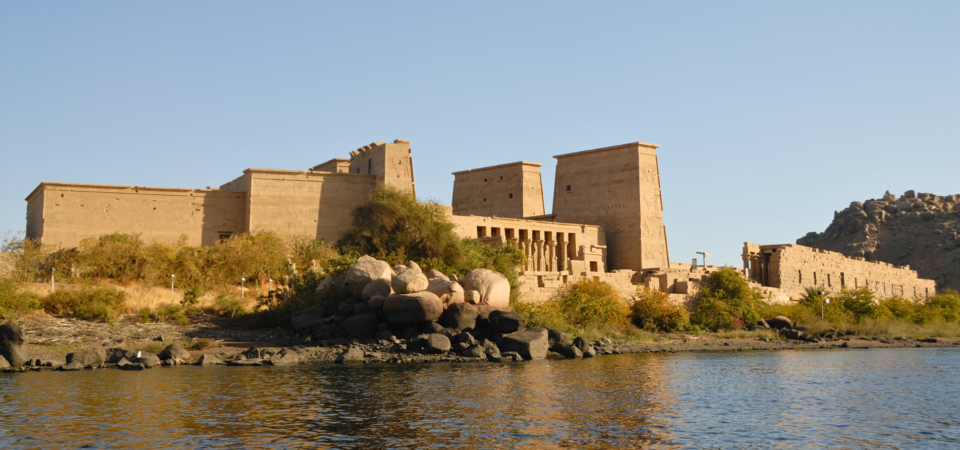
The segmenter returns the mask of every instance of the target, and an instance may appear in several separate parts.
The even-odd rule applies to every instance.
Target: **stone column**
[[[555,249],[557,243],[551,240],[546,242],[547,249],[546,250],[546,263],[545,271],[555,271],[556,262]]]
[[[543,240],[534,241],[535,265],[535,271],[543,271]]]
[[[525,268],[526,271],[532,271],[533,263],[532,241],[529,238],[523,241],[524,256],[525,254],[527,261]]]

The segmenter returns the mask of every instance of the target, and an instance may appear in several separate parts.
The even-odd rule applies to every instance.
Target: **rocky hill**
[[[960,291],[960,195],[940,196],[908,191],[898,198],[888,192],[880,199],[871,199],[864,202],[855,201],[846,209],[836,212],[833,221],[823,233],[812,232],[797,240],[797,244],[822,249],[839,252],[851,257],[862,257],[872,261],[881,261],[897,265],[908,265],[918,272],[919,277],[936,280],[938,292],[948,287]]]

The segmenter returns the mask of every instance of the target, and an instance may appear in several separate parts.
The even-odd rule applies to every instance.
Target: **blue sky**
[[[791,243],[811,230],[822,231],[848,203],[912,189],[944,195],[960,192],[960,2],[807,1],[801,2],[344,2],[3,2],[0,8],[0,231],[25,229],[25,197],[42,181],[55,181],[202,188],[228,182],[248,167],[304,169],[374,141],[412,140],[419,195],[450,204],[454,171],[521,160],[542,162],[546,203],[551,208],[555,155],[635,141],[659,143],[664,212],[672,261],[689,262],[700,249],[715,254],[707,262],[739,265],[742,242]]]

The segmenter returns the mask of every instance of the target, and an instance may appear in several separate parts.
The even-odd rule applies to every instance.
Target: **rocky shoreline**
[[[125,370],[143,370],[158,367],[173,367],[185,365],[268,366],[341,363],[346,364],[384,364],[466,362],[487,362],[500,363],[539,359],[576,359],[619,354],[701,352],[810,350],[892,348],[960,347],[960,340],[948,338],[915,339],[911,338],[867,338],[850,336],[806,339],[791,339],[784,336],[776,338],[742,338],[722,339],[707,335],[689,336],[658,342],[640,342],[605,338],[591,343],[546,328],[528,328],[524,330],[537,341],[545,337],[549,346],[546,350],[535,348],[526,350],[508,342],[505,348],[520,349],[501,351],[504,336],[500,336],[501,345],[486,339],[479,341],[469,332],[459,332],[449,338],[450,331],[417,335],[408,339],[362,340],[339,338],[310,345],[280,346],[254,346],[242,351],[232,347],[219,347],[193,353],[186,351],[180,343],[170,343],[158,354],[115,347],[107,348],[89,348],[69,353],[63,358],[51,359],[31,358],[20,350],[21,365],[14,367],[7,360],[11,346],[23,334],[15,324],[3,324],[0,328],[4,349],[0,351],[0,370],[4,373],[19,373],[50,370],[73,371],[115,368]]]

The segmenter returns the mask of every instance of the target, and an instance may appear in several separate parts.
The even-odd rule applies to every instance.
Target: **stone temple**
[[[659,145],[638,142],[558,155],[551,215],[546,213],[539,163],[521,161],[455,172],[452,202],[447,213],[459,236],[477,239],[489,245],[517,245],[529,259],[520,276],[526,300],[543,301],[567,284],[590,278],[608,282],[629,297],[640,284],[665,291],[681,301],[697,290],[701,279],[717,267],[698,267],[694,264],[671,263],[664,224],[657,150]],[[191,245],[211,245],[233,234],[268,229],[284,234],[305,235],[333,243],[352,225],[352,210],[366,202],[370,190],[380,182],[416,195],[413,157],[409,141],[398,139],[390,143],[376,142],[306,170],[246,169],[241,176],[215,189],[195,189],[43,182],[27,197],[27,237],[61,249],[78,246],[81,240],[115,232],[140,233],[145,240],[172,241],[186,235]],[[744,249],[744,275],[774,301],[798,297],[806,286],[832,287],[835,279],[845,287],[847,273],[864,273],[864,285],[878,293],[932,295],[933,280],[919,280],[911,269],[829,255],[801,246],[759,246],[747,243]],[[787,269],[811,274],[801,279],[779,272]],[[835,265],[858,268],[836,270]]]

